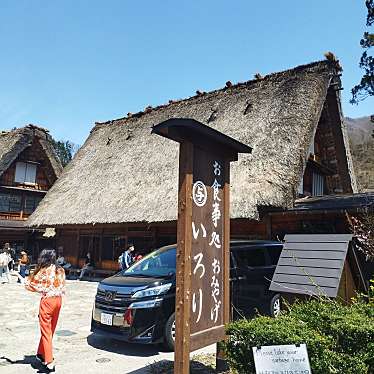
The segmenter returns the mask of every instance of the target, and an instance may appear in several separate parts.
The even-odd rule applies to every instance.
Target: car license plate
[[[113,316],[112,314],[102,313],[101,314],[101,324],[103,324],[111,326],[113,325]]]

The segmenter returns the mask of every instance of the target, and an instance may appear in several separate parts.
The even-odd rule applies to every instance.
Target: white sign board
[[[300,345],[279,345],[255,347],[252,348],[253,352],[256,371],[256,374],[311,374],[311,371],[306,347],[305,343]]]

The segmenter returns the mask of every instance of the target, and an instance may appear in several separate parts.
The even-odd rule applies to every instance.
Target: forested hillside
[[[344,119],[347,126],[348,133],[350,141],[353,160],[356,175],[360,191],[374,191],[374,139],[373,135],[374,125],[369,116],[353,119],[348,117]]]

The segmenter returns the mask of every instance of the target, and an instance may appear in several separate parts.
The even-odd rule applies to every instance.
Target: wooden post
[[[266,239],[268,240],[272,240],[272,219],[271,215],[267,213],[265,217],[266,231]]]
[[[180,164],[179,177],[179,197],[177,235],[177,269],[176,312],[176,332],[175,361],[174,374],[189,374],[190,334],[190,290],[189,288],[191,276],[191,243],[192,201],[191,197],[192,191],[193,145],[189,142],[183,142],[180,147],[179,166]],[[189,259],[187,262],[181,259]]]
[[[25,193],[22,193],[21,198],[21,206],[20,215],[20,219],[23,219],[24,214],[25,202],[26,198],[25,200]]]
[[[344,273],[344,277],[341,277],[344,279],[345,297],[345,301],[346,301],[350,300],[348,298],[349,293],[348,290],[348,271],[347,266],[348,268],[348,263],[347,258],[344,263],[343,271]]]
[[[229,322],[230,314],[230,292],[229,283],[230,261],[229,244],[230,236],[229,191],[229,179],[230,161],[236,161],[239,152],[250,153],[251,148],[193,119],[171,119],[153,127],[152,132],[180,143],[177,241],[176,308],[176,331],[174,369],[174,374],[189,374],[189,357],[191,351],[225,339],[225,324]]]
[[[97,256],[97,262],[98,262],[100,267],[102,268],[102,261],[103,243],[104,230],[102,227],[100,231],[99,244],[99,252]],[[94,260],[96,260],[95,258],[94,256]],[[114,256],[113,257],[114,259]]]
[[[151,227],[152,237],[152,248],[156,248],[156,246],[158,235],[158,227],[153,226]]]
[[[77,233],[77,242],[76,240],[77,246],[77,266],[79,269],[80,248],[80,231],[78,228]]]

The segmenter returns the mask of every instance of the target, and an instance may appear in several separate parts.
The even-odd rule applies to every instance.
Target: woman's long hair
[[[45,248],[47,249],[42,250],[38,258],[38,263],[34,271],[32,276],[34,277],[39,271],[50,266],[51,265],[56,265],[56,254],[55,250],[50,248]]]

